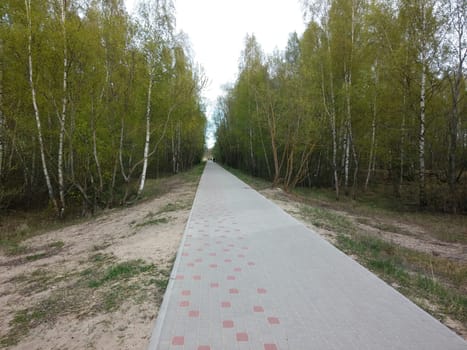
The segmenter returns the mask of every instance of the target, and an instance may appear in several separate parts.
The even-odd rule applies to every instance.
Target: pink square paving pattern
[[[197,310],[192,310],[190,311],[189,312],[189,317],[195,318],[199,317],[200,312]]]
[[[226,320],[224,321],[223,322],[223,328],[233,328],[234,326],[234,322],[231,320]]]
[[[179,346],[183,346],[184,344],[184,337],[182,336],[174,336],[172,340],[172,345]]]
[[[268,320],[269,324],[279,324],[280,322],[278,318],[276,317],[268,317]]]
[[[236,338],[238,342],[247,342],[249,340],[248,335],[248,334],[244,332],[241,332],[236,334]]]
[[[261,306],[254,306],[253,308],[254,312],[264,312],[264,308]]]
[[[277,346],[274,344],[264,344],[264,350],[278,350]]]

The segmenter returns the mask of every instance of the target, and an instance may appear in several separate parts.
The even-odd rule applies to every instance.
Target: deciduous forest
[[[201,69],[194,64],[186,36],[182,33],[176,33],[174,4],[169,0],[149,0],[141,2],[136,14],[129,16],[122,0],[1,0],[0,5],[0,210],[48,207],[60,217],[72,212],[88,213],[100,208],[107,208],[133,200],[144,189],[146,178],[153,178],[165,173],[177,173],[200,161],[204,150],[204,135],[206,120],[200,94],[206,80]]]
[[[414,207],[458,213],[467,211],[467,127],[466,73],[465,62],[467,52],[467,2],[463,0],[323,0],[303,2],[308,25],[302,36],[291,34],[286,49],[266,55],[254,35],[247,36],[240,61],[238,79],[217,102],[215,121],[217,129],[216,158],[230,166],[239,168],[253,175],[268,179],[287,190],[300,186],[332,188],[337,199],[342,196],[357,197],[365,191],[378,190]]]

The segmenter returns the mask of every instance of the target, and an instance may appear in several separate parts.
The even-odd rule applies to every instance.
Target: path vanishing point
[[[377,277],[300,223],[271,202],[216,164],[209,161],[202,176],[170,280],[151,338],[149,349],[192,350],[281,350],[285,349],[296,350],[360,350],[399,349],[442,350],[467,349],[467,343],[461,338]]]

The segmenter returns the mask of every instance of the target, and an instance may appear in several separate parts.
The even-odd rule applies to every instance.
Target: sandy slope
[[[0,253],[0,338],[9,349],[144,349],[147,345],[162,296],[163,288],[157,286],[153,279],[166,278],[182,236],[196,188],[196,183],[180,182],[166,195],[125,209],[117,209],[90,221],[40,235],[22,243],[28,249],[24,254],[11,256]],[[139,273],[126,279],[107,282],[98,288],[90,288],[86,279],[90,270],[105,273],[111,267],[127,261],[137,261],[140,266],[153,266],[148,273]],[[22,316],[27,315],[27,321],[21,320],[20,310],[24,310]],[[117,301],[118,305],[108,304],[108,300]],[[121,293],[111,300],[112,292]],[[26,328],[21,328],[18,324],[24,324]],[[35,315],[32,310],[39,311]]]

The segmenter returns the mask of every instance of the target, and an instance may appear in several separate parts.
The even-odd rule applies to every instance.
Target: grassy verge
[[[467,329],[467,265],[459,261],[436,256],[400,246],[377,237],[371,230],[365,231],[358,223],[386,232],[412,236],[410,225],[416,225],[429,235],[445,242],[463,244],[467,242],[467,218],[460,216],[420,213],[412,211],[406,212],[400,205],[385,197],[383,193],[369,193],[356,201],[345,197],[337,202],[332,191],[324,190],[298,189],[290,194],[281,194],[281,200],[295,201],[299,209],[300,218],[319,228],[333,232],[335,236],[334,243],[339,249],[352,256],[365,266],[428,312],[442,321],[448,317],[459,322]],[[272,186],[269,182],[245,174],[237,170],[227,169],[259,191]]]
[[[377,228],[403,234],[409,234],[408,230],[405,230],[397,225],[391,225],[391,227],[384,227],[386,220],[401,222],[407,225],[415,225],[423,229],[426,233],[434,238],[445,242],[467,244],[467,216],[437,213],[425,211],[418,211],[416,205],[404,205],[402,201],[395,198],[390,194],[386,188],[381,187],[370,191],[360,193],[355,200],[349,197],[341,196],[338,202],[335,198],[333,190],[325,189],[296,188],[290,195],[294,199],[312,205],[338,210],[357,216],[369,217],[373,219],[369,222]],[[372,220],[377,216],[378,220]]]

